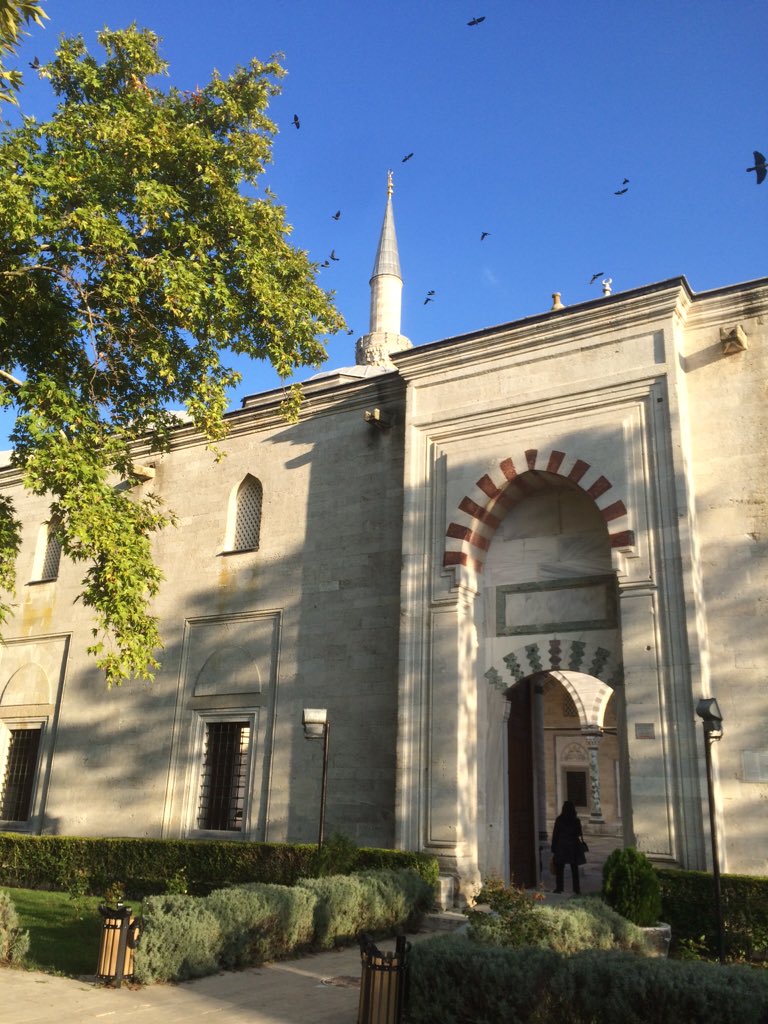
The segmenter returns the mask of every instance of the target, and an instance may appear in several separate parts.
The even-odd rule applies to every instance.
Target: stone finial
[[[601,281],[602,289],[602,294],[606,297],[611,295],[612,291],[611,287],[612,283],[612,278],[606,278]]]
[[[565,308],[565,307],[561,300],[561,293],[556,292],[552,294],[553,304],[551,308],[551,311],[559,310]]]

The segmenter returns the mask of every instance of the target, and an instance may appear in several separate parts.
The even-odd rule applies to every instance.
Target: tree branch
[[[11,374],[4,370],[0,369],[0,376],[6,380],[12,385],[16,387],[21,387],[24,382],[12,376]]]

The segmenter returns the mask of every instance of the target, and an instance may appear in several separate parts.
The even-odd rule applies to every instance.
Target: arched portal
[[[534,885],[542,879],[554,819],[564,799],[574,800],[587,830],[619,837],[622,830],[619,765],[621,701],[613,696],[623,680],[616,580],[611,558],[611,543],[605,519],[592,498],[568,479],[538,473],[535,489],[509,509],[498,525],[486,553],[477,619],[484,657],[486,733],[484,764],[486,828],[481,873],[500,873],[520,884]]]

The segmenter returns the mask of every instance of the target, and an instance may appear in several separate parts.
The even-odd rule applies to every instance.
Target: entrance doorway
[[[518,886],[533,887],[538,883],[536,864],[536,833],[534,800],[531,683],[528,678],[516,684],[507,694],[509,709],[507,737],[508,741],[509,857],[511,881]]]

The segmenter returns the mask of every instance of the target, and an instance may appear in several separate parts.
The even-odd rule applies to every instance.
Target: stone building
[[[145,481],[178,514],[179,526],[156,537],[155,554],[168,579],[155,605],[166,645],[156,682],[107,690],[88,655],[90,615],[75,598],[82,569],[66,562],[49,533],[48,503],[23,491],[12,467],[0,471],[2,485],[24,513],[17,604],[0,655],[0,829],[40,833],[313,841],[317,836],[321,748],[303,739],[302,709],[325,708],[331,724],[326,828],[365,844],[428,850],[466,886],[490,872],[532,884],[541,877],[541,853],[562,800],[572,799],[589,831],[638,846],[658,862],[704,869],[710,861],[703,731],[694,711],[699,698],[716,696],[724,719],[724,738],[713,747],[722,868],[765,874],[768,839],[768,695],[765,648],[768,484],[765,479],[768,279],[695,294],[681,277],[547,313],[414,348],[400,332],[400,272],[390,186],[371,284],[371,331],[358,341],[356,366],[320,374],[308,383],[301,422],[289,426],[279,416],[280,393],[256,394],[229,416],[228,457],[216,464],[190,425],[179,424],[169,455],[137,450]]]

